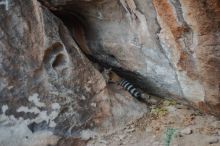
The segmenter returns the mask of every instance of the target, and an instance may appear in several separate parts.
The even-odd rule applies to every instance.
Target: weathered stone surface
[[[81,0],[77,1],[66,0],[62,1],[57,0],[44,2],[45,5],[51,9],[61,13],[66,11],[80,15],[85,25],[85,30],[86,40],[90,48],[89,54],[101,62],[112,66],[120,70],[122,75],[134,80],[138,85],[150,93],[166,97],[177,97],[187,99],[204,111],[220,114],[220,100],[219,87],[220,75],[219,28],[219,13],[220,5],[218,0],[205,1],[183,0],[178,0],[174,1],[170,0],[117,0],[119,1],[103,0],[99,1],[95,0],[85,1]],[[126,71],[130,71],[127,75]],[[124,72],[119,69],[124,69]]]
[[[146,106],[136,101],[126,92],[107,86],[102,76],[93,66],[87,58],[91,58],[106,66],[110,66],[123,77],[129,79],[150,93],[164,97],[174,97],[190,101],[204,111],[220,115],[220,65],[219,33],[220,25],[220,5],[218,0],[205,1],[185,0],[84,0],[50,0],[46,1],[40,0],[18,0],[9,2],[8,10],[0,4],[0,139],[0,145],[35,145],[46,145],[50,144],[67,145],[74,143],[85,144],[87,139],[95,137],[103,131],[110,131],[141,116],[146,110]],[[76,138],[62,138],[70,135]]]
[[[58,139],[62,137],[70,136],[78,138],[84,133],[91,131],[94,133],[100,132],[105,129],[113,129],[139,117],[146,111],[146,107],[142,104],[133,99],[128,95],[111,95],[101,74],[95,69],[87,58],[83,54],[71,36],[69,31],[65,26],[62,21],[54,15],[36,0],[18,0],[14,1],[10,1],[9,10],[5,10],[4,7],[0,7],[0,138],[0,145],[15,146],[45,146],[57,144],[62,145],[67,145]],[[124,101],[119,104],[115,99]],[[74,139],[72,139],[67,143],[71,144]],[[116,103],[117,107],[110,105]]]
[[[220,109],[219,105],[220,101],[219,87],[220,75],[220,67],[219,65],[220,61],[219,54],[220,56],[219,47],[219,17],[218,12],[220,8],[219,1],[213,0],[208,2],[204,1],[188,1],[182,0],[175,2],[171,2],[166,0],[160,1],[155,0],[154,3],[158,16],[157,17],[159,22],[161,26],[160,37],[161,42],[166,42],[164,43],[166,50],[166,54],[170,54],[170,59],[175,66],[178,77],[179,82],[183,92],[183,96],[193,101],[200,106],[202,101],[206,103],[201,108],[206,110],[211,110],[215,113],[219,113]],[[162,10],[166,10],[168,14],[164,14]],[[171,47],[165,45],[165,43],[170,45]]]

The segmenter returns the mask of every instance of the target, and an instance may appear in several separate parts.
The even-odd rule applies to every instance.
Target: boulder
[[[107,0],[81,0],[77,1],[71,0],[57,0],[53,1],[41,2],[50,9],[68,25],[74,36],[81,36],[81,39],[88,44],[88,48],[87,54],[100,63],[113,68],[122,76],[131,80],[144,90],[148,91],[149,93],[163,97],[172,98],[185,99],[203,111],[218,115],[220,114],[220,100],[219,87],[220,75],[219,22],[219,15],[220,5],[218,0],[205,1],[183,0],[178,0],[174,1],[168,0],[121,0],[117,1]],[[75,21],[71,23],[70,19],[65,19],[65,16],[79,21],[81,25],[76,25]],[[82,41],[78,41],[81,47],[84,48]],[[82,26],[80,30],[78,26]]]
[[[68,137],[73,137],[80,143],[85,143],[79,140],[83,133],[87,131],[91,131],[99,134],[106,129],[113,129],[125,124],[140,117],[146,111],[146,107],[141,103],[133,99],[129,96],[115,95],[111,95],[100,72],[94,68],[92,64],[82,52],[70,32],[63,23],[63,22],[44,6],[35,0],[18,0],[14,1],[9,1],[8,10],[3,7],[5,6],[0,5],[0,134],[0,145],[15,146],[42,146],[53,145],[57,143],[60,145],[66,145],[62,140]],[[74,139],[70,139],[68,143],[72,143]],[[120,103],[116,99],[124,101]],[[117,102],[117,106],[113,105]]]

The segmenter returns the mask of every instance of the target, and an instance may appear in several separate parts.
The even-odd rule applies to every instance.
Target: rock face
[[[220,4],[218,0],[205,1],[183,0],[178,0],[174,1],[170,0],[117,0],[119,1],[103,0],[99,1],[95,0],[85,1],[81,0],[76,2],[72,0],[57,0],[43,3],[52,10],[63,13],[67,11],[81,17],[82,23],[85,27],[83,33],[75,26],[75,33],[78,34],[85,34],[85,38],[89,47],[88,54],[92,56],[100,62],[111,66],[122,75],[136,82],[142,88],[150,93],[165,97],[176,97],[190,101],[204,111],[219,114],[220,112],[220,91],[219,87],[220,77],[220,68],[219,27],[220,15],[219,17]],[[63,18],[64,23],[71,24]],[[70,28],[74,28],[72,24]]]
[[[89,138],[95,134],[100,129],[116,128],[122,124],[133,120],[141,116],[146,110],[145,105],[134,100],[129,96],[120,94],[116,95],[108,94],[110,93],[102,76],[93,66],[89,60],[83,54],[65,26],[62,21],[53,14],[36,0],[19,0],[15,1],[10,1],[8,11],[1,4],[0,11],[0,138],[0,146],[30,146],[28,145],[44,146],[53,145],[57,143],[61,146],[63,142],[58,140],[62,137],[71,136],[79,138],[80,136]],[[118,100],[123,101],[118,104]]]
[[[28,145],[32,142],[36,145],[43,145],[54,144],[65,145],[65,140],[58,141],[60,137],[69,136],[82,137],[85,141],[96,135],[98,131],[113,129],[137,118],[146,111],[145,105],[136,101],[127,94],[111,87],[107,86],[102,76],[93,66],[87,57],[112,68],[122,76],[132,81],[144,90],[152,94],[170,98],[186,99],[204,111],[220,115],[220,17],[220,4],[218,0],[205,1],[185,0],[120,0],[116,1],[110,0],[50,0],[46,1],[40,0],[18,0],[9,2],[7,11],[4,5],[0,4],[0,110],[0,145]],[[76,140],[79,145],[86,142]],[[44,137],[42,141],[37,140]],[[13,136],[13,140],[8,140]],[[74,143],[71,138],[70,143]]]

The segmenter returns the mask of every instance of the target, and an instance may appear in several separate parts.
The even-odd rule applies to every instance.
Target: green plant
[[[159,107],[151,109],[151,114],[156,115],[154,116],[160,117],[164,116],[168,113],[167,109],[166,109],[162,107]]]
[[[176,101],[174,100],[165,100],[163,103],[164,106],[176,105]]]
[[[176,129],[172,128],[167,128],[165,133],[164,146],[170,146],[170,145],[172,138],[176,131]]]

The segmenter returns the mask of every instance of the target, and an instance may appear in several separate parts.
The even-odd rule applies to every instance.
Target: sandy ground
[[[210,146],[220,146],[220,121],[216,117],[209,115],[205,115],[196,110],[170,100],[161,100],[159,105],[154,105],[150,106],[150,112],[145,114],[144,116],[139,119],[128,124],[112,133],[106,133],[101,136],[98,136],[90,140],[87,144],[89,146],[118,146],[122,145],[127,146]]]
[[[117,123],[117,129],[113,131],[106,131],[106,133],[99,134],[95,134],[92,138],[85,140],[74,138],[60,138],[47,131],[41,131],[34,133],[31,132],[25,124],[24,120],[19,121],[11,116],[14,121],[7,118],[4,111],[0,118],[0,124],[4,125],[0,128],[0,146],[87,146],[139,146],[220,146],[220,120],[213,116],[203,114],[197,110],[190,108],[187,106],[172,100],[167,100],[154,97],[146,100],[152,104],[131,104],[134,97],[126,98],[126,96],[130,96],[128,92],[117,86],[112,85],[110,94],[119,94],[116,99],[110,99],[114,104],[113,109],[115,109],[115,113],[114,115],[118,121],[123,121],[121,125]],[[133,115],[141,115],[135,120],[132,119],[131,122],[127,122],[128,117],[138,117]],[[121,111],[119,109],[120,106],[124,106]],[[124,123],[128,123],[125,126]]]

